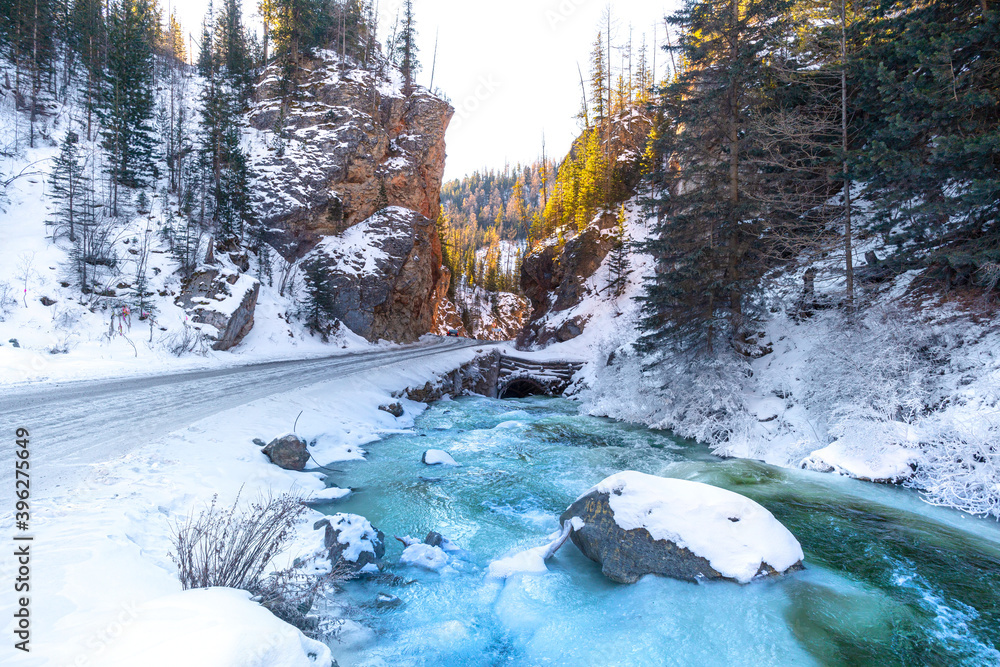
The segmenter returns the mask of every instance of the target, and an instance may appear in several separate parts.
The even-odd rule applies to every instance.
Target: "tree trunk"
[[[847,81],[847,53],[846,30],[847,25],[846,0],[841,0],[841,55],[842,59],[841,68],[841,112],[842,150],[843,154],[842,165],[844,181],[845,223],[844,248],[845,252],[846,286],[846,303],[849,314],[853,312],[855,305],[852,235],[852,221],[851,181],[848,177],[848,165],[847,156],[849,147],[848,134]]]

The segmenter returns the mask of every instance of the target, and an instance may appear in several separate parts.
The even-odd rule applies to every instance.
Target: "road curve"
[[[272,362],[234,367],[144,377],[72,382],[42,388],[27,386],[0,389],[0,436],[12,441],[3,443],[0,458],[0,488],[13,488],[13,440],[15,428],[24,427],[31,431],[34,495],[59,487],[64,489],[85,477],[91,464],[114,459],[137,447],[204,418],[258,399],[313,384],[427,356],[444,354],[485,343],[463,339],[446,339],[431,343],[386,350],[368,351],[315,359]]]

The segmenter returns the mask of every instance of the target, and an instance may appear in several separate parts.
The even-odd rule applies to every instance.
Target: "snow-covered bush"
[[[826,440],[836,439],[845,453],[860,460],[875,461],[891,446],[915,446],[917,438],[912,427],[926,411],[931,401],[935,368],[942,364],[943,347],[926,326],[921,326],[898,308],[876,308],[849,322],[841,320],[842,314],[831,315],[823,339],[805,364],[805,403],[814,419],[818,435]]]
[[[239,497],[229,508],[219,507],[216,496],[206,510],[175,526],[173,537],[174,550],[170,555],[178,569],[178,576],[184,589],[225,587],[249,591],[263,605],[280,618],[308,633],[315,630],[316,624],[307,617],[314,600],[325,589],[352,576],[347,568],[334,566],[320,576],[294,568],[273,570],[273,562],[288,546],[307,509],[299,495],[286,494],[278,496],[264,496],[240,509]]]
[[[911,485],[921,490],[928,501],[934,504],[955,508],[974,514],[1000,518],[1000,413],[996,413],[973,425],[949,429],[941,429],[927,438],[923,460]]]
[[[209,348],[204,336],[197,330],[185,323],[181,331],[169,335],[164,338],[164,344],[167,350],[172,354],[179,357],[192,352],[203,356],[207,353]]]
[[[17,304],[14,296],[15,291],[7,281],[0,281],[0,321],[4,321],[11,311],[12,308]]]
[[[650,366],[649,360],[636,354],[618,354],[608,372],[599,374],[588,400],[588,411],[621,420],[646,423],[654,428],[671,430],[680,436],[695,439],[714,448],[720,447],[734,438],[746,439],[755,422],[745,405],[746,386],[753,382],[747,362],[733,353],[720,353],[711,358],[702,356],[678,357]]]

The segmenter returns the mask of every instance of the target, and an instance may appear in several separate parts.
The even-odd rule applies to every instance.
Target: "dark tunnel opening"
[[[500,394],[499,399],[516,398],[523,398],[534,395],[545,395],[549,392],[539,383],[533,380],[525,378],[521,378],[513,381],[504,388]]]

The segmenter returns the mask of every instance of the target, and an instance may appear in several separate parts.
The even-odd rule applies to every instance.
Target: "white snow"
[[[337,537],[337,543],[347,545],[342,554],[343,559],[356,563],[362,553],[367,552],[375,555],[375,544],[378,540],[377,531],[368,520],[359,515],[344,513],[338,513],[329,517],[330,525],[336,530],[340,531]]]
[[[310,500],[321,501],[329,501],[342,499],[351,494],[351,489],[347,489],[336,487],[330,487],[313,493],[309,496]]]
[[[743,583],[751,581],[765,563],[778,572],[783,572],[803,559],[804,555],[798,541],[768,510],[750,499],[730,491],[698,482],[660,477],[632,471],[626,471],[610,476],[581,496],[594,491],[609,494],[609,501],[616,523],[625,530],[646,529],[655,540],[668,540],[707,560],[722,575]]]
[[[427,465],[441,465],[454,467],[459,465],[451,455],[443,450],[433,449],[428,449],[423,456],[423,462]]]
[[[325,381],[222,411],[163,437],[154,438],[122,456],[91,460],[81,481],[59,487],[48,485],[33,498],[32,528],[45,539],[45,548],[36,552],[33,565],[46,575],[33,581],[34,599],[46,601],[34,607],[32,657],[37,665],[100,664],[124,637],[119,618],[130,610],[181,592],[174,563],[168,558],[174,526],[207,507],[216,493],[220,507],[230,505],[238,496],[249,499],[265,493],[333,494],[316,475],[283,470],[270,464],[251,440],[257,436],[265,441],[288,431],[299,414],[296,432],[307,441],[326,442],[320,461],[325,465],[337,460],[357,459],[361,447],[387,433],[411,426],[425,406],[392,394],[433,381],[476,356],[475,347],[385,364],[379,370]],[[330,568],[322,553],[323,530],[313,530],[313,523],[326,517],[311,508],[289,548],[271,564],[275,569],[289,568],[297,558],[307,561],[304,572],[322,573]],[[205,613],[175,614],[179,624],[187,614],[219,636],[243,636],[239,624],[247,617],[244,613],[221,614],[215,600],[206,599]],[[171,664],[252,665],[305,665],[309,662],[282,662],[266,651],[258,664],[237,654],[228,661],[179,660]],[[363,538],[352,543],[352,553],[366,547],[369,523],[361,518],[351,521],[349,534]],[[379,405],[401,401],[407,412],[399,421],[377,409]],[[33,454],[33,467],[52,468],[66,463],[47,459],[41,446]],[[200,605],[197,595],[179,603],[164,603],[163,610]],[[11,637],[12,619],[8,616],[0,625],[0,631]],[[294,648],[299,653],[283,651],[284,659],[293,660],[303,649]],[[291,638],[275,646],[291,647]],[[160,664],[133,661],[116,664]],[[127,639],[130,648],[142,641]]]
[[[913,476],[915,468],[923,457],[919,451],[892,444],[883,445],[877,449],[878,455],[874,457],[867,453],[872,450],[858,450],[842,440],[837,440],[826,447],[816,450],[803,460],[801,464],[802,468],[824,472],[835,472],[858,479],[867,481],[900,482]]]
[[[560,531],[550,536],[552,541],[545,545],[524,550],[491,562],[488,567],[487,577],[494,579],[505,579],[520,574],[542,574],[548,571],[545,561],[552,557],[570,536],[571,530],[581,530],[585,524],[579,517],[572,517]]]
[[[401,563],[432,571],[439,571],[448,565],[449,557],[442,548],[422,543],[415,543],[406,547],[402,553],[400,559]]]
[[[329,667],[332,660],[330,649],[324,644],[307,638],[299,630],[275,617],[272,613],[251,600],[248,592],[226,588],[211,588],[191,590],[155,598],[122,613],[119,634],[108,645],[108,652],[100,658],[100,664],[105,667],[175,667],[179,665],[203,665],[215,667]]]

